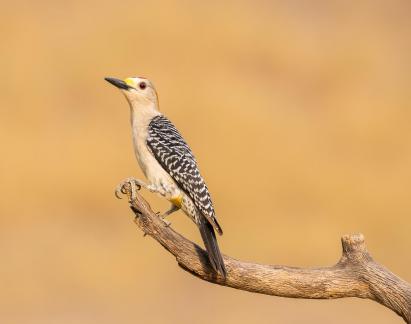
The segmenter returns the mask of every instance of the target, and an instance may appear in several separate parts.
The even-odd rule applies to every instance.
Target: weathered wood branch
[[[362,234],[346,235],[342,237],[342,255],[340,259],[334,266],[317,268],[301,268],[276,265],[265,265],[241,261],[224,255],[224,260],[227,271],[227,279],[215,274],[208,260],[207,253],[197,245],[179,234],[165,224],[152,210],[144,198],[139,194],[132,200],[129,185],[124,185],[123,190],[129,198],[130,207],[136,215],[135,222],[145,234],[151,236],[176,258],[179,265],[185,270],[202,279],[213,283],[246,291],[284,297],[314,299],[330,299],[350,297],[366,298],[377,302],[391,309],[404,319],[407,323],[411,323],[411,285],[397,276],[381,265],[375,262],[367,251]]]

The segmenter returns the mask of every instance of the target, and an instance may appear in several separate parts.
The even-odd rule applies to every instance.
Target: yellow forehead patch
[[[130,86],[135,88],[136,87],[136,83],[134,79],[132,78],[126,78],[124,81],[126,84]]]

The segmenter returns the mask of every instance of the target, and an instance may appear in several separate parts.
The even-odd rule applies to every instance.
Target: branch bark
[[[131,208],[135,214],[135,222],[145,234],[151,236],[175,257],[180,267],[192,274],[209,282],[251,292],[283,297],[313,299],[330,299],[350,297],[355,297],[373,300],[389,308],[403,318],[407,323],[411,323],[411,285],[397,276],[381,265],[375,262],[367,251],[362,234],[346,235],[342,236],[342,255],[340,259],[334,266],[317,268],[301,268],[276,265],[265,265],[242,261],[223,255],[228,277],[224,279],[213,271],[205,251],[197,245],[179,234],[165,224],[153,211],[145,199],[138,193],[132,200],[130,187],[127,183],[123,188],[123,193],[127,194]]]

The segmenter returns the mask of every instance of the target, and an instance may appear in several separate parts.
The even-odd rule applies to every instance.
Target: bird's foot
[[[161,218],[164,223],[166,227],[170,227],[172,223],[169,221],[163,218]]]
[[[115,195],[118,199],[122,199],[121,194],[125,194],[124,187],[127,184],[129,184],[131,188],[131,200],[135,200],[137,191],[141,189],[141,187],[147,187],[147,185],[143,182],[141,180],[130,177],[120,182],[117,186],[115,190]]]
[[[161,212],[156,212],[156,213],[159,217],[165,224],[166,227],[169,227],[172,223],[169,221],[164,218],[166,217],[170,214],[167,214],[167,212],[162,214],[159,213]]]
[[[169,210],[168,210],[162,214],[161,215],[159,211],[157,214],[163,221],[166,225],[168,228],[171,224],[171,222],[167,221],[165,218],[176,211],[177,211],[181,208],[173,204],[172,204]]]

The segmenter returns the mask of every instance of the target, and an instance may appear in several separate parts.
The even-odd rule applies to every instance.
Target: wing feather
[[[153,118],[148,127],[148,131],[147,144],[155,158],[180,187],[183,190],[188,194],[202,215],[204,215],[221,236],[222,231],[220,226],[217,221],[211,198],[206,184],[199,171],[196,160],[190,148],[173,124],[165,117],[161,115]]]

